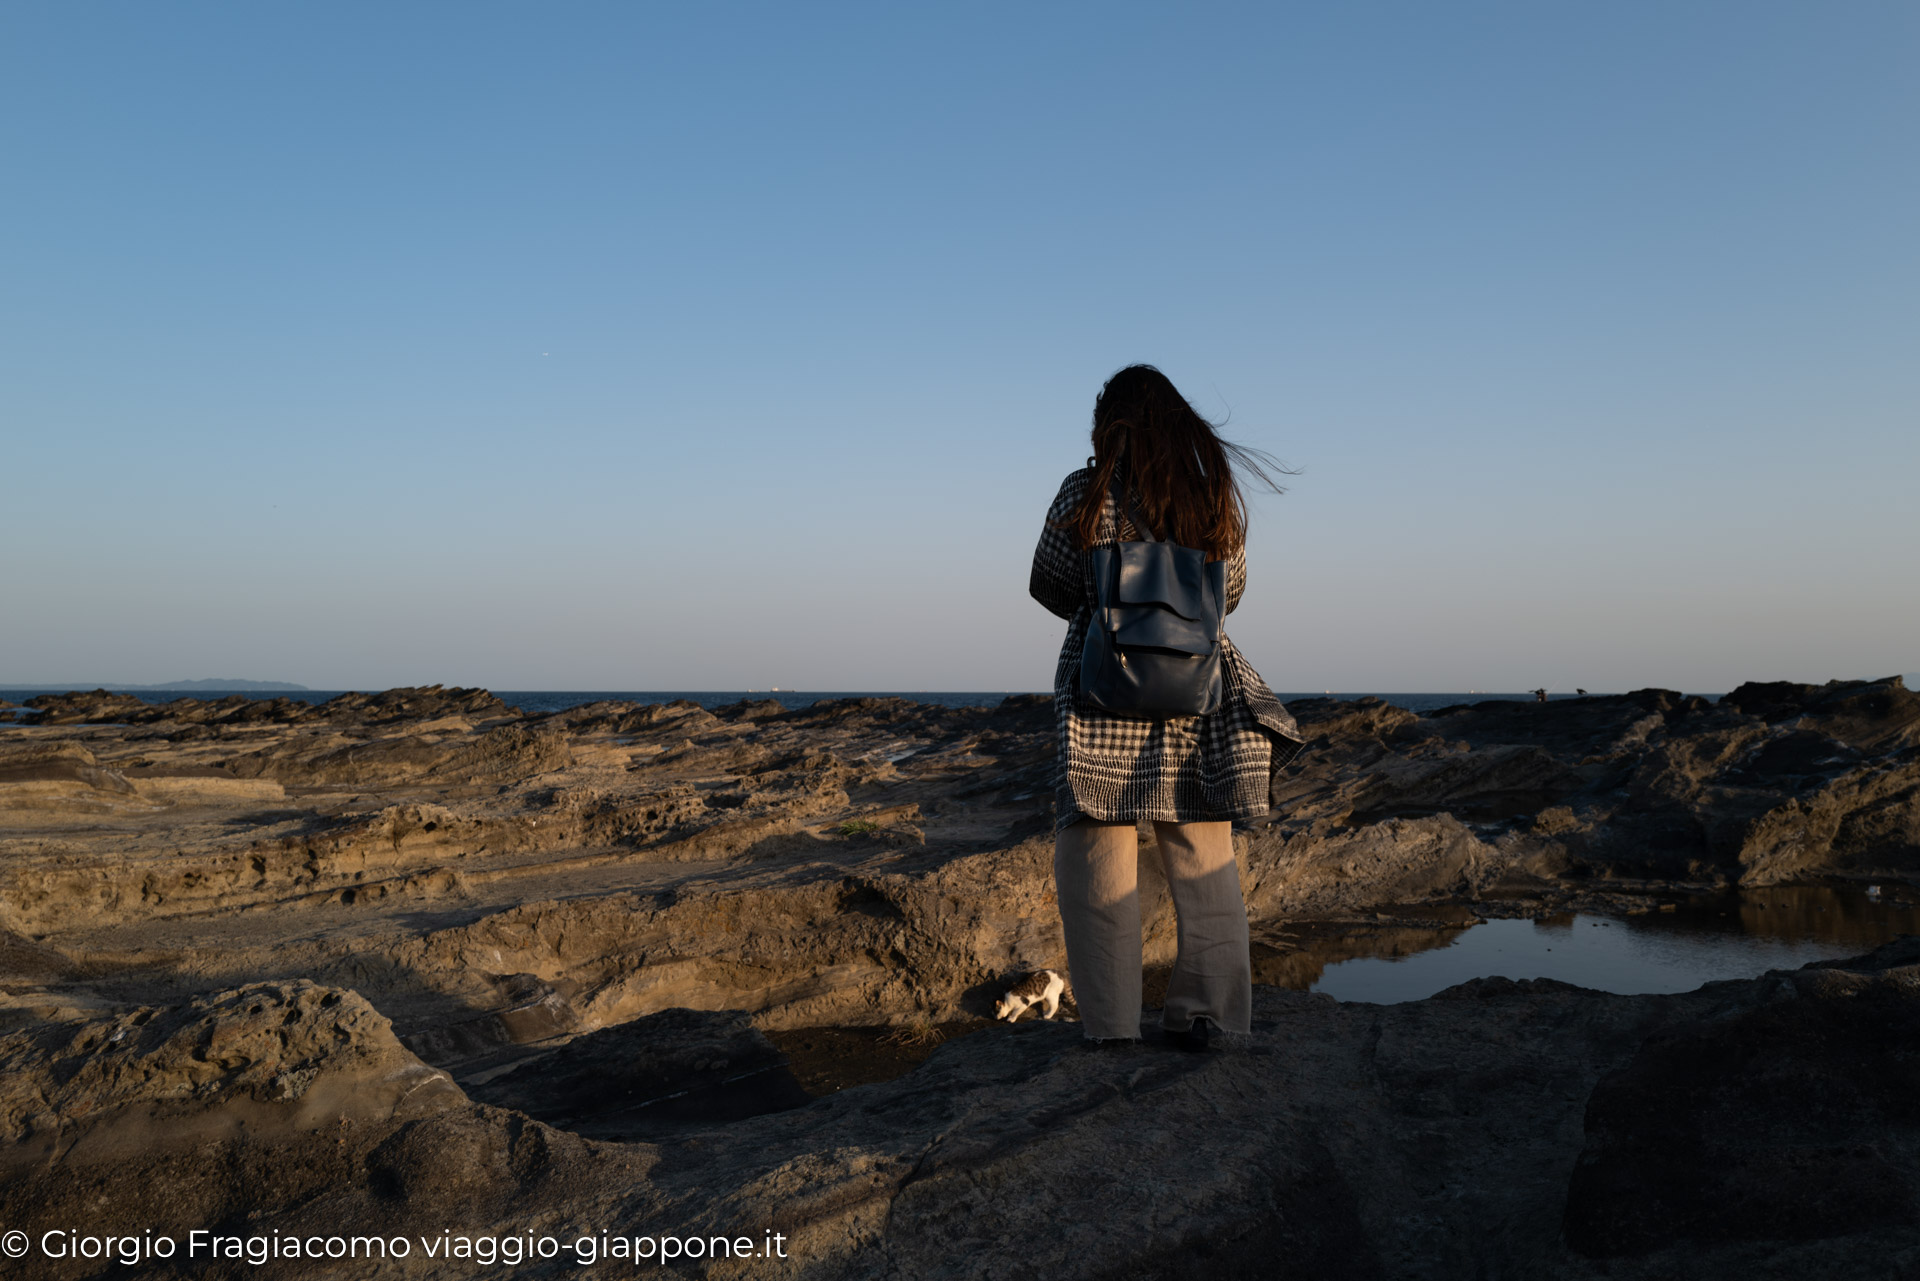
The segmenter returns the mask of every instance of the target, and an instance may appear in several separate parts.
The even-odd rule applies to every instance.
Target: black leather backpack
[[[1226,563],[1207,560],[1204,552],[1159,539],[1136,513],[1130,513],[1134,526],[1147,540],[1095,546],[1086,551],[1097,603],[1083,646],[1078,686],[1081,704],[1119,716],[1154,720],[1207,714],[1219,708],[1223,695],[1220,654],[1226,590]]]

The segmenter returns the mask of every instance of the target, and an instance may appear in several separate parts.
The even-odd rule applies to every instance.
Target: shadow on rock
[[[521,1111],[544,1122],[594,1138],[618,1141],[656,1139],[805,1105],[812,1100],[789,1069],[783,1054],[740,1012],[673,1009],[583,1035],[525,1065],[468,1089],[474,1100]]]
[[[1812,966],[1779,983],[1779,1000],[1720,1023],[1677,1029],[1650,1039],[1627,1066],[1598,1083],[1586,1111],[1587,1143],[1571,1178],[1565,1220],[1568,1244],[1592,1257],[1644,1254],[1681,1241],[1816,1240],[1920,1223],[1911,1171],[1920,1152],[1920,1097],[1913,1089],[1913,1064],[1920,1059],[1920,1006],[1914,1002],[1912,971],[1868,976]],[[1906,939],[1882,949],[1876,961],[1920,961],[1920,940]]]

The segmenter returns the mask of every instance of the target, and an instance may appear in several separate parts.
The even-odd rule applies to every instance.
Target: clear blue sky
[[[1920,520],[1920,8],[1910,3],[1424,3],[1334,5],[7,4],[0,16],[0,682],[259,677],[341,688],[438,681],[512,688],[1045,688],[1062,627],[1024,595],[1031,547],[1059,478],[1082,461],[1093,393],[1120,364],[1156,362],[1232,435],[1302,468],[1288,495],[1256,504],[1250,595],[1229,630],[1276,689],[1726,688],[1741,680],[1871,676],[1920,667],[1920,601],[1911,573]]]

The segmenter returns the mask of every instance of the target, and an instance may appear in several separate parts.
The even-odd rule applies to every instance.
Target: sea
[[[624,701],[645,704],[689,700],[709,709],[746,700],[773,700],[794,711],[821,701],[854,698],[898,698],[946,707],[992,707],[1014,693],[1045,693],[1047,691],[957,691],[889,690],[847,691],[771,689],[736,689],[732,690],[585,690],[563,691],[493,690],[495,696],[527,713],[546,714],[598,701]],[[1445,707],[1486,700],[1532,701],[1536,696],[1528,692],[1377,693],[1340,691],[1278,693],[1283,702],[1311,698],[1356,699],[1371,696],[1421,714]],[[255,699],[287,698],[312,704],[322,703],[349,690],[265,690],[198,688],[187,692],[175,689],[121,689],[113,692],[131,694],[148,703],[161,704],[185,697],[211,702],[236,694]],[[23,705],[29,698],[59,691],[43,688],[0,689],[0,701]],[[1574,693],[1550,692],[1549,702],[1581,697]],[[0,708],[0,721],[12,709]]]

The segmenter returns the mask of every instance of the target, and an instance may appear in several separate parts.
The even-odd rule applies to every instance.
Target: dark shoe
[[[1208,1049],[1211,1024],[1206,1018],[1196,1018],[1186,1030],[1168,1030],[1167,1035],[1168,1043],[1181,1050],[1188,1052],[1203,1052]]]

